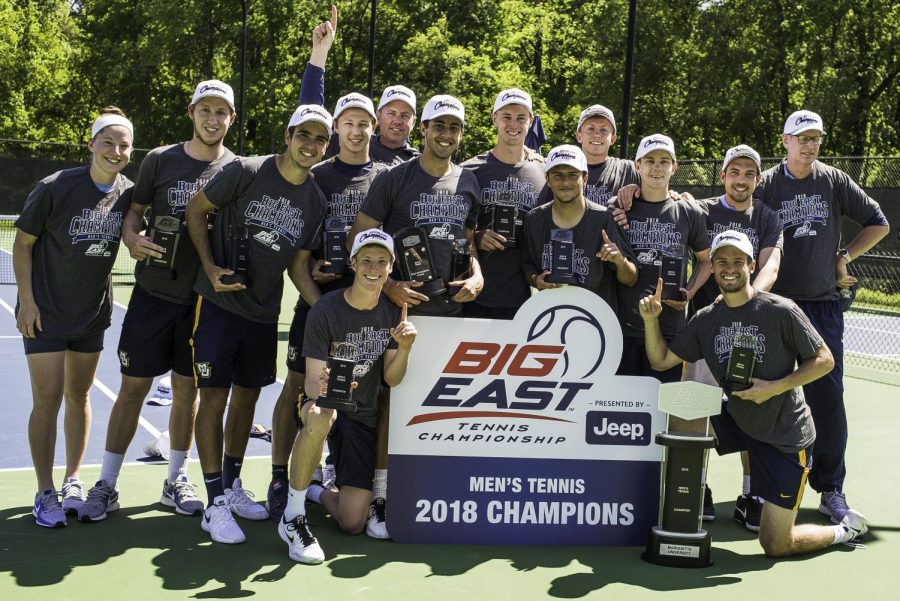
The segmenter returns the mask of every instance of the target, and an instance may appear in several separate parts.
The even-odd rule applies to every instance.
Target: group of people
[[[325,556],[306,519],[306,501],[322,504],[346,532],[386,539],[389,390],[403,380],[417,333],[407,315],[509,319],[533,293],[567,284],[592,290],[619,315],[625,342],[619,373],[676,381],[683,377],[721,385],[735,339],[751,337],[757,366],[750,388],[730,392],[714,425],[720,452],[746,451],[743,490],[736,503],[734,518],[758,533],[766,554],[783,556],[848,541],[866,532],[865,518],[848,507],[844,491],[847,426],[843,403],[841,290],[856,283],[847,266],[888,234],[887,222],[877,203],[845,174],[816,160],[826,132],[820,115],[803,109],[787,118],[781,139],[788,156],[764,173],[758,152],[743,144],[726,151],[721,172],[724,195],[697,201],[669,189],[677,161],[674,141],[661,133],[642,138],[633,162],[608,156],[616,140],[615,116],[601,104],[584,108],[574,130],[577,144],[555,146],[545,157],[524,144],[534,116],[531,96],[520,88],[500,91],[493,106],[494,147],[458,165],[453,160],[467,125],[463,102],[449,95],[433,95],[419,112],[415,93],[403,84],[386,87],[377,105],[360,92],[343,95],[330,113],[324,106],[325,63],[338,26],[335,8],[330,19],[315,27],[298,106],[287,123],[282,154],[237,158],[224,144],[235,114],[233,89],[217,79],[199,83],[187,109],[193,129],[190,141],[154,149],[145,157],[134,185],[121,174],[130,156],[135,128],[118,108],[105,109],[91,127],[91,164],[53,174],[36,185],[15,225],[14,266],[18,286],[17,325],[23,336],[34,396],[28,436],[38,482],[33,513],[38,526],[64,527],[67,513],[83,521],[100,521],[119,508],[118,477],[145,398],[155,377],[172,371],[169,465],[160,500],[179,514],[201,516],[201,527],[218,543],[239,543],[246,539],[236,519],[273,520],[294,561],[320,563]],[[136,280],[117,345],[123,380],[108,425],[100,479],[88,490],[78,477],[91,422],[88,395],[111,314],[110,270],[121,240],[137,263]],[[265,505],[242,487],[241,470],[260,388],[275,382],[278,319],[285,271],[300,294],[290,329],[285,382],[272,416],[272,475]],[[357,409],[337,408],[329,397],[329,358],[341,343],[356,349],[352,396]],[[834,526],[794,524],[807,477]],[[52,480],[57,415],[64,397],[67,465],[60,493]],[[660,266],[691,259],[691,278],[664,299]],[[207,495],[205,504],[185,469],[195,439]],[[445,286],[436,292],[397,265],[413,258]],[[863,225],[854,240],[841,241],[842,216]],[[424,238],[425,258],[396,237],[417,239]],[[408,141],[418,119],[421,150]],[[715,517],[710,493],[703,518]]]

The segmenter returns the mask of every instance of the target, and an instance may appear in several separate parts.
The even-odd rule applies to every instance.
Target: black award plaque
[[[348,228],[344,227],[340,223],[331,225],[327,220],[324,235],[324,260],[329,262],[330,266],[323,267],[321,271],[333,274],[345,274],[349,269],[349,254],[346,245]]]
[[[233,271],[233,275],[224,275],[221,279],[222,283],[227,285],[236,284],[242,284],[249,288],[251,284],[249,269],[249,234],[245,225],[228,225],[227,240],[228,245],[226,267]]]
[[[663,282],[661,298],[666,300],[685,301],[687,300],[686,294],[683,289],[687,286],[687,259],[684,252],[684,246],[680,244],[676,244],[672,246],[672,255],[663,255],[661,265],[661,275]]]
[[[551,232],[551,257],[550,274],[545,278],[545,282],[563,284],[578,284],[574,271],[574,243],[572,230],[559,228],[553,228]]]
[[[430,297],[447,293],[443,280],[435,273],[433,257],[428,238],[422,228],[416,227],[407,227],[393,235],[400,270],[403,279],[407,281],[415,281],[424,283],[421,287],[416,288],[417,291]]]
[[[451,281],[456,281],[468,278],[471,267],[471,258],[468,252],[468,241],[465,239],[456,239],[451,242]],[[453,297],[459,292],[461,288],[457,286],[448,286],[448,296]]]
[[[352,384],[354,380],[354,370],[357,363],[358,354],[356,345],[349,343],[332,343],[327,364],[329,370],[326,394],[318,397],[316,404],[320,407],[355,412],[358,404],[352,399]]]
[[[145,259],[145,267],[167,272],[170,278],[174,280],[177,276],[174,266],[174,261],[180,238],[181,222],[177,217],[164,215],[155,217],[151,226],[147,232],[153,243],[164,248],[163,256],[158,258],[149,256]]]
[[[516,233],[517,229],[517,207],[509,202],[505,197],[502,201],[495,204],[491,208],[492,213],[491,230],[505,238],[504,246],[507,248],[515,248],[517,245]]]
[[[756,342],[755,337],[749,334],[739,334],[735,336],[733,347],[729,358],[725,380],[724,388],[727,393],[749,389],[752,385],[752,380],[755,363],[755,352]]]

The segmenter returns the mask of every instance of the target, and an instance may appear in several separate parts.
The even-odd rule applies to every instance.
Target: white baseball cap
[[[814,112],[807,110],[799,110],[791,114],[785,122],[783,133],[786,134],[795,135],[802,131],[813,130],[818,130],[824,135],[825,133],[823,121],[820,115]]]
[[[742,252],[753,260],[753,247],[751,241],[745,233],[735,230],[727,230],[718,234],[714,239],[711,247],[710,256],[713,257],[719,249],[728,246],[734,247]]]
[[[573,145],[560,145],[552,149],[548,154],[544,164],[544,169],[545,173],[558,166],[565,165],[571,166],[583,172],[588,172],[586,157],[581,149]]]
[[[372,228],[358,233],[354,239],[350,256],[353,257],[364,247],[370,245],[378,245],[388,250],[393,261],[395,258],[394,243],[393,238],[380,229]]]
[[[310,104],[308,105],[299,105],[292,115],[286,127],[291,128],[310,121],[320,123],[326,127],[329,138],[332,134],[332,128],[333,118],[323,106]]]
[[[510,88],[499,93],[495,101],[492,114],[509,105],[514,104],[518,104],[524,106],[531,115],[533,115],[532,97],[526,92],[517,88]]]
[[[722,167],[722,171],[725,171],[728,165],[735,159],[744,157],[753,160],[756,165],[759,172],[762,172],[761,158],[757,151],[748,145],[743,144],[731,148],[726,152]]]
[[[355,108],[360,109],[366,112],[374,119],[376,118],[374,106],[370,98],[364,95],[356,93],[351,93],[342,97],[337,101],[333,115],[334,119],[337,120],[340,114],[347,109]]]
[[[207,80],[198,84],[192,97],[191,104],[194,105],[203,98],[210,97],[217,97],[226,101],[233,112],[235,109],[235,102],[233,90],[231,86],[219,80]]]
[[[580,114],[576,130],[578,132],[586,119],[594,117],[602,117],[607,119],[611,124],[613,128],[613,132],[616,133],[616,123],[612,111],[603,105],[595,104],[583,110]]]
[[[673,161],[677,161],[674,142],[670,137],[660,134],[653,134],[642,139],[637,149],[635,161],[639,160],[644,156],[649,153],[656,150],[663,150],[670,154]]]
[[[421,119],[424,122],[436,118],[444,116],[451,116],[459,119],[465,126],[465,110],[462,102],[458,99],[449,95],[437,95],[430,98],[424,107]]]
[[[399,100],[406,103],[411,107],[413,114],[416,114],[416,97],[414,92],[409,88],[402,85],[394,85],[386,88],[383,92],[378,105],[378,110],[380,110],[387,104],[395,100]]]

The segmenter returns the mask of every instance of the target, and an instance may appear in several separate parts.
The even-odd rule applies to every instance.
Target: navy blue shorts
[[[27,338],[23,337],[24,349],[26,355],[42,353],[69,351],[85,353],[97,353],[103,351],[104,331],[93,334],[90,334],[80,338],[72,340],[60,340],[54,339],[45,335],[41,332],[37,332],[37,338]]]
[[[121,374],[141,378],[155,377],[171,371],[182,376],[193,377],[193,365],[191,341],[194,318],[194,305],[181,305],[158,298],[143,290],[139,285],[135,285],[123,322],[118,349]]]
[[[720,415],[712,416],[711,420],[717,439],[716,453],[722,455],[748,450],[751,478],[751,494],[762,498],[766,501],[787,509],[795,510],[799,507],[812,463],[812,445],[798,452],[786,453],[769,444],[756,440],[743,432],[727,411],[727,402],[724,402]]]
[[[194,374],[195,382],[198,388],[228,388],[233,384],[248,388],[258,388],[274,383],[276,374],[277,323],[261,323],[252,321],[229,311],[199,296],[196,307],[195,324],[192,338]]]
[[[372,491],[374,476],[377,434],[375,429],[351,419],[343,411],[338,411],[337,416],[329,437],[329,449],[334,460],[336,475],[336,484],[339,488],[349,486]]]
[[[299,373],[305,374],[306,370],[305,365],[305,358],[302,354],[303,339],[306,324],[311,307],[303,302],[299,302],[295,307],[295,312],[290,327],[288,340],[287,359],[287,366],[289,370]]]

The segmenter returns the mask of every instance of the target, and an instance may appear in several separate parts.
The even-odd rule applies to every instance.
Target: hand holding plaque
[[[446,293],[446,287],[443,281],[436,273],[429,240],[423,229],[419,227],[409,227],[401,230],[393,236],[397,253],[397,259],[400,271],[404,280],[409,281],[421,282],[423,284],[416,290],[430,297]]]
[[[144,261],[145,267],[154,269],[169,273],[170,279],[175,279],[177,275],[174,266],[174,262],[179,242],[182,223],[177,217],[167,215],[155,216],[151,226],[147,233],[153,243],[163,248],[161,257],[148,255]]]
[[[755,364],[755,358],[756,340],[754,336],[744,333],[735,335],[732,349],[729,359],[723,389],[730,394],[736,391],[748,390],[752,385],[752,381]]]
[[[471,258],[468,251],[468,241],[465,239],[456,239],[451,242],[451,276],[450,281],[453,282],[464,280],[469,277],[471,270]],[[461,287],[448,285],[448,296],[453,297],[460,291]]]
[[[322,382],[325,387],[324,393],[320,388],[320,395],[315,403],[320,407],[355,412],[357,408],[356,402],[352,400],[352,391],[356,386],[354,379],[354,370],[357,364],[358,352],[356,345],[349,343],[342,343],[334,342],[331,346],[326,370],[323,370],[323,376],[327,374],[327,380],[324,376]]]
[[[221,282],[227,285],[240,284],[246,287],[250,287],[251,281],[249,270],[249,236],[247,227],[242,225],[229,225],[227,231],[227,249],[226,268],[232,271],[232,275],[225,275],[221,276]]]
[[[505,238],[503,245],[507,248],[515,248],[517,245],[517,221],[518,211],[516,205],[509,200],[509,192],[502,194],[500,201],[491,206],[491,229],[496,233]]]
[[[554,228],[551,231],[551,257],[550,274],[544,278],[546,282],[560,284],[578,284],[574,269],[574,254],[575,250],[572,229]]]

